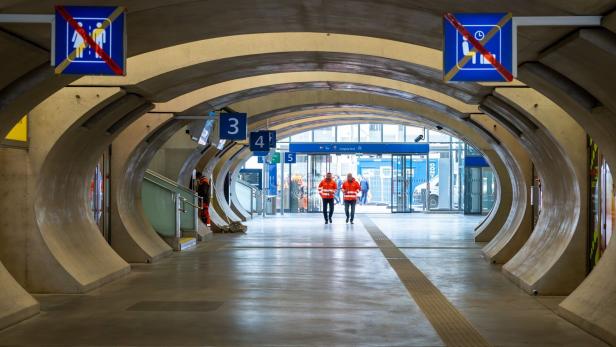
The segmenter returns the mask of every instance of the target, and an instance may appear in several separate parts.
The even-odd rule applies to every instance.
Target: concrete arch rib
[[[511,134],[506,130],[501,130],[494,127],[494,131],[498,132],[498,138],[506,144],[515,144],[504,146],[510,150],[506,151],[500,146],[494,148],[504,165],[504,169],[509,173],[511,191],[509,192],[512,203],[511,210],[502,228],[493,236],[489,235],[491,231],[486,228],[476,230],[475,240],[479,242],[483,239],[490,242],[482,249],[485,258],[492,263],[503,264],[510,260],[526,242],[532,230],[532,221],[530,201],[527,195],[528,187],[532,186],[532,166],[526,151],[521,148],[515,135]],[[489,117],[482,115],[473,115],[471,119],[487,127],[491,125],[486,123]]]
[[[238,167],[241,163],[235,159],[231,165],[229,169],[230,177],[230,199],[231,197],[230,206],[234,211],[243,221],[247,221],[251,214],[248,210],[244,208],[238,199],[237,195],[236,190],[238,175]],[[239,156],[239,152],[237,156],[235,157]]]
[[[536,62],[522,65],[519,70],[520,76],[531,86],[553,100],[558,100],[558,104],[579,123],[583,125],[603,153],[610,167],[616,167],[616,146],[614,142],[614,133],[616,133],[616,113],[604,106],[593,96],[568,77],[575,77],[575,75],[564,76],[548,66]],[[616,303],[613,299],[613,294],[616,290],[616,279],[613,275],[616,268],[616,242],[612,241],[598,264],[587,277],[559,306],[559,313],[567,319],[579,326],[611,343],[616,346],[616,319],[613,314],[616,309]],[[594,75],[598,83],[605,77]],[[590,66],[599,62],[588,62]]]
[[[141,201],[141,190],[144,174],[150,162],[158,149],[176,132],[186,124],[181,121],[172,121],[170,114],[148,114],[142,116],[123,131],[112,143],[112,179],[115,183],[112,187],[111,201],[112,211],[111,219],[112,231],[111,244],[115,251],[127,262],[154,262],[168,254],[173,250],[157,234],[148,221],[144,213]]]
[[[581,215],[586,208],[582,204],[580,175],[570,158],[571,152],[563,149],[560,144],[541,123],[528,113],[511,105],[506,96],[500,95],[496,97],[489,97],[481,104],[481,109],[495,117],[501,119],[508,128],[519,135],[535,164],[541,178],[544,189],[543,199],[545,206],[551,206],[542,212],[532,235],[516,255],[504,265],[503,270],[510,278],[528,292],[556,295],[568,294],[583,280],[585,273],[585,264],[582,244],[585,231],[585,218]],[[561,118],[560,123],[570,127],[571,136],[575,136],[576,124]],[[528,98],[533,97],[526,90],[523,95]],[[548,157],[551,160],[541,160]]]
[[[198,145],[192,153],[186,158],[178,175],[177,180],[178,184],[183,186],[188,187],[190,182],[192,178],[192,173],[196,166],[203,156],[206,151],[213,145],[208,144],[206,145]]]
[[[103,151],[123,127],[152,107],[148,102],[135,95],[128,95],[116,88],[101,89],[67,88],[55,94],[31,112],[31,116],[41,128],[35,131],[46,131],[46,136],[37,133],[45,144],[32,144],[34,169],[38,177],[35,188],[36,195],[33,202],[37,230],[32,232],[33,258],[27,266],[32,276],[28,282],[29,290],[36,292],[54,292],[77,293],[85,292],[128,272],[130,268],[106,243],[87,211],[87,192],[90,172]],[[60,114],[69,119],[58,119]]]
[[[219,161],[218,161],[213,170],[213,182],[212,186],[213,190],[212,201],[212,208],[229,223],[232,222],[240,222],[242,219],[238,216],[236,214],[230,206],[230,202],[225,195],[225,182],[231,166],[231,158],[244,149],[244,145],[231,144],[222,154]]]

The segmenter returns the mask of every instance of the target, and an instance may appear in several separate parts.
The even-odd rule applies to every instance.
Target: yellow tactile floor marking
[[[447,299],[438,289],[381,231],[368,217],[362,216],[360,220],[396,273],[407,290],[423,312],[443,341],[447,346],[474,347],[491,346],[475,328]]]

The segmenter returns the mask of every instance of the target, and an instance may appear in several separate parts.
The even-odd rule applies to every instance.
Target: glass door
[[[322,200],[318,191],[318,186],[325,176],[325,175],[330,169],[331,160],[330,155],[309,155],[309,159],[308,166],[309,164],[308,185],[307,208],[307,212],[322,212]]]
[[[412,212],[412,201],[413,197],[412,190],[413,169],[412,160],[412,156],[408,155],[392,155],[392,173],[391,184],[392,188],[391,203],[391,213],[401,213]]]
[[[482,171],[481,167],[466,167],[465,170],[465,193],[464,214],[481,214],[482,212],[481,204],[482,194]]]

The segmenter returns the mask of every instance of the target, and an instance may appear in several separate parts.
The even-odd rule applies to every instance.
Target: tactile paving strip
[[[361,216],[360,220],[396,273],[407,290],[423,312],[443,341],[447,346],[474,347],[491,346],[488,342],[466,318],[456,309],[438,289],[387,237],[367,216]]]

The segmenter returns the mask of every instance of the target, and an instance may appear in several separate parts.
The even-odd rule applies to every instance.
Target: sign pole
[[[284,188],[285,184],[284,175],[284,166],[285,168],[284,162],[286,161],[282,160],[281,163],[281,175],[280,179],[281,185],[281,197],[280,195],[281,203],[281,215],[285,215],[284,214],[285,203],[284,205],[285,197],[285,192]]]
[[[602,16],[537,16],[535,17],[530,16],[526,17],[512,17],[512,53],[513,51],[512,72],[513,76],[517,78],[518,66],[518,59],[517,55],[518,49],[518,42],[517,37],[518,27],[523,26],[581,26],[585,27],[592,26],[601,26]]]

